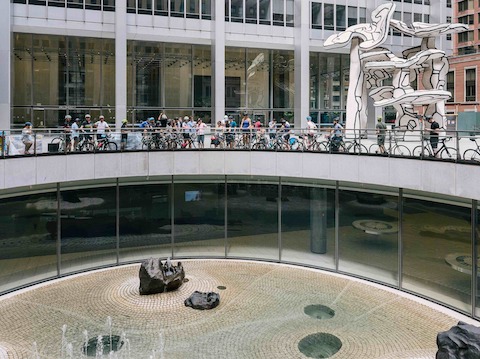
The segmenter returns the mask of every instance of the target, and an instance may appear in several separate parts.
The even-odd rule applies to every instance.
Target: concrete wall
[[[289,153],[234,151],[196,151],[144,152],[63,155],[14,158],[0,160],[0,195],[2,190],[18,187],[70,181],[124,177],[170,175],[233,175],[276,176],[346,181],[410,189],[480,200],[480,188],[477,184],[477,180],[480,176],[480,166],[445,162],[409,159],[311,153]]]

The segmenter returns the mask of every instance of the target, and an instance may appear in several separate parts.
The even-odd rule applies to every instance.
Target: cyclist
[[[78,127],[79,118],[75,118],[72,122],[73,122],[71,126],[71,134],[73,138],[73,151],[75,151],[78,149],[79,139],[79,125]]]
[[[379,147],[378,152],[381,154],[385,153],[385,147],[384,147],[386,135],[386,125],[382,122],[382,118],[380,115],[377,119],[376,129],[377,139],[377,143]]]
[[[128,123],[127,119],[123,119],[122,121],[121,130],[121,149],[122,151],[126,149],[128,135],[128,131],[127,127]]]
[[[439,131],[440,127],[438,123],[430,116],[425,116],[426,120],[430,123],[430,129],[426,130],[430,132],[430,143],[433,151],[433,155],[437,158],[439,135]]]
[[[108,124],[105,120],[103,115],[100,115],[99,117],[99,121],[96,122],[94,126],[96,128],[97,134],[97,140],[104,140],[106,137],[106,131],[107,129],[109,133],[110,132],[110,128]]]
[[[331,141],[332,151],[338,151],[340,145],[343,140],[343,133],[344,129],[342,125],[339,122],[339,118],[337,117],[333,120],[334,128],[333,126]]]
[[[88,142],[92,142],[93,138],[92,139],[93,128],[93,124],[91,121],[91,117],[89,114],[85,114],[85,119],[80,126],[81,138]]]
[[[65,149],[66,151],[70,151],[71,149],[71,119],[72,119],[71,115],[66,115],[65,118],[64,125],[63,125],[65,136]]]

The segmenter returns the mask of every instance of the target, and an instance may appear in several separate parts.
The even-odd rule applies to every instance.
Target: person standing
[[[30,122],[26,122],[22,130],[22,141],[25,147],[24,152],[24,154],[30,154],[30,152],[29,151],[33,144],[32,127],[32,123]]]
[[[201,118],[198,118],[196,126],[197,136],[197,140],[199,147],[200,148],[204,148],[204,140],[206,124],[203,122]]]
[[[337,116],[333,121],[334,126],[332,131],[331,144],[331,150],[334,151],[338,151],[343,140],[343,133],[344,129],[342,125],[339,123],[339,119]]]
[[[376,129],[377,139],[377,143],[379,147],[378,149],[378,153],[383,154],[385,153],[385,149],[384,144],[385,146],[386,131],[386,127],[385,123],[382,122],[382,117],[378,117],[377,120]]]
[[[430,123],[430,129],[428,129],[428,130],[430,134],[430,142],[433,152],[434,157],[438,157],[437,156],[439,136],[439,131],[440,127],[438,123],[430,116],[425,116],[426,120]]]
[[[95,124],[95,126],[97,133],[97,140],[101,140],[106,138],[106,131],[107,129],[110,133],[110,129],[108,123],[104,120],[104,116],[102,115],[99,116],[99,122],[98,120]]]
[[[128,123],[127,119],[123,119],[122,121],[121,130],[121,151],[124,151],[126,148],[128,136],[128,129],[127,127]]]
[[[247,112],[244,112],[240,127],[243,133],[243,143],[245,147],[249,147],[250,143],[250,135],[252,124],[252,122]]]
[[[72,150],[74,151],[78,150],[79,138],[79,125],[78,127],[79,118],[75,118],[71,126],[71,133],[73,140],[73,146]]]
[[[314,142],[315,137],[317,133],[317,126],[312,120],[311,116],[308,116],[306,117],[307,121],[307,149],[311,150]]]
[[[66,114],[64,124],[63,126],[65,135],[65,151],[68,152],[71,150],[71,116]]]
[[[93,124],[91,121],[91,117],[89,114],[85,114],[85,119],[82,123],[80,127],[81,136],[82,136],[85,141],[85,142],[89,143],[93,142],[92,134],[93,132]]]

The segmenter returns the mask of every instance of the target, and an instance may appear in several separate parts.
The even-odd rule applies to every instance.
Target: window
[[[127,0],[127,13],[136,13],[136,5],[135,0]]]
[[[168,16],[168,0],[155,0],[155,4],[154,13],[155,15]],[[129,12],[128,9],[128,4],[127,7],[127,12]]]
[[[366,20],[366,8],[362,7],[360,7],[359,10],[359,23],[364,23],[368,22]]]
[[[424,21],[425,23],[429,23],[430,20],[428,19],[430,18],[429,14],[424,14]]]
[[[285,22],[284,15],[284,1],[282,0],[273,0],[273,24],[277,26],[284,26],[284,20]]]
[[[452,6],[451,0],[447,0],[446,2],[446,6],[447,8],[451,8]]]
[[[294,25],[294,0],[286,0],[286,26],[293,27]]]
[[[449,71],[447,74],[447,92],[448,90],[451,94],[451,97],[446,101],[449,102],[454,102],[454,84],[455,86],[454,79],[455,79],[454,76],[455,75],[454,71]]]
[[[115,11],[115,0],[103,0],[103,10],[106,11]],[[96,0],[99,1],[101,0]]]
[[[311,11],[312,17],[311,21],[312,25],[312,29],[322,29],[322,16],[321,11],[322,7],[322,3],[320,3],[312,2],[312,13]]]
[[[395,11],[392,17],[393,19],[401,21],[401,12],[397,11]],[[401,32],[395,30],[395,29],[391,30],[393,31],[393,35],[396,36],[401,36]]]
[[[355,7],[349,6],[348,9],[348,24],[347,26],[349,27],[357,24],[358,9]]]
[[[418,13],[414,13],[414,22],[422,22],[422,14]]]
[[[255,0],[246,0],[245,3],[246,18],[245,21],[247,23],[257,23],[257,1]]]
[[[138,0],[138,13],[141,14],[152,14],[152,0]]]
[[[259,14],[260,24],[269,25],[271,24],[271,13],[270,9],[271,7],[270,0],[266,0],[264,1],[260,1],[259,8]]]
[[[212,18],[212,10],[211,12],[212,7],[211,0],[202,0],[201,3],[201,7],[202,19],[207,20],[211,20]]]
[[[72,8],[78,8],[82,9],[83,7],[83,0],[67,0],[67,7]]]
[[[459,2],[458,3],[458,12],[462,12],[464,11],[471,10],[474,8],[473,4],[473,0],[464,0]],[[451,8],[451,3],[450,6]]]
[[[476,51],[474,46],[466,46],[458,49],[458,55],[462,55],[475,54]]]
[[[458,18],[458,22],[464,24],[473,25],[474,23],[474,15],[472,14],[470,15],[468,15],[462,16]]]
[[[467,31],[458,34],[458,42],[461,43],[471,41],[473,41],[474,36],[474,32],[472,31]]]
[[[451,34],[447,34],[446,37],[446,39],[450,41],[452,40],[452,36]],[[452,16],[447,16],[446,21],[447,23],[451,23],[452,18],[450,17]]]
[[[334,5],[332,4],[324,4],[324,24],[325,30],[334,30]]]
[[[338,31],[342,31],[346,29],[346,17],[345,6],[343,5],[336,5],[336,30]]]
[[[200,17],[199,12],[199,0],[186,0],[186,17],[189,18],[193,18],[197,19]]]
[[[65,7],[65,0],[49,0],[48,2],[48,6],[59,7]],[[87,0],[87,4],[88,2],[88,0]]]
[[[476,69],[474,68],[472,69],[466,69],[465,72],[465,101],[469,102],[472,101],[476,101]]]
[[[182,0],[170,0],[170,16],[175,17],[184,17],[185,12],[184,5],[184,1]]]
[[[414,3],[417,4],[422,4],[422,0],[414,0]]]

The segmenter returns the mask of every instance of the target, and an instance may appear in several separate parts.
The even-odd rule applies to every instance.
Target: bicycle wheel
[[[94,150],[94,144],[90,142],[85,142],[79,147],[80,151],[89,152],[93,152]]]
[[[151,141],[144,141],[146,142],[142,142],[142,150],[146,150],[150,151],[152,149],[152,145]]]
[[[63,152],[65,149],[65,143],[64,138],[60,137],[56,137],[52,139],[51,143],[54,144],[58,144],[58,150],[59,152]]]
[[[456,160],[457,158],[457,151],[455,148],[451,147],[446,147],[441,150],[440,155],[439,157],[443,159],[449,159]]]
[[[412,152],[412,155],[416,157],[427,157],[431,156],[431,154],[427,147],[418,146],[414,148]]]
[[[368,153],[368,149],[364,145],[356,143],[353,143],[350,145],[345,144],[346,148],[348,148],[348,152],[351,153]]]
[[[398,145],[393,148],[393,154],[397,156],[411,156],[411,153],[407,146],[402,145]]]
[[[321,142],[316,142],[314,145],[313,150],[316,151],[325,152],[329,152],[329,148],[330,146],[328,142],[327,141],[323,141]]]
[[[114,142],[107,142],[105,145],[105,149],[108,151],[116,151],[117,149],[117,144]]]
[[[369,148],[368,153],[373,154],[381,154],[379,148],[378,144],[372,144]]]
[[[266,150],[266,145],[263,143],[257,143],[252,146],[253,151],[254,150]]]
[[[302,143],[297,140],[298,141],[296,141],[291,145],[290,150],[295,151],[304,151],[304,147],[303,143]]]
[[[474,149],[469,149],[464,152],[463,157],[464,160],[473,161],[480,161],[480,152]]]

